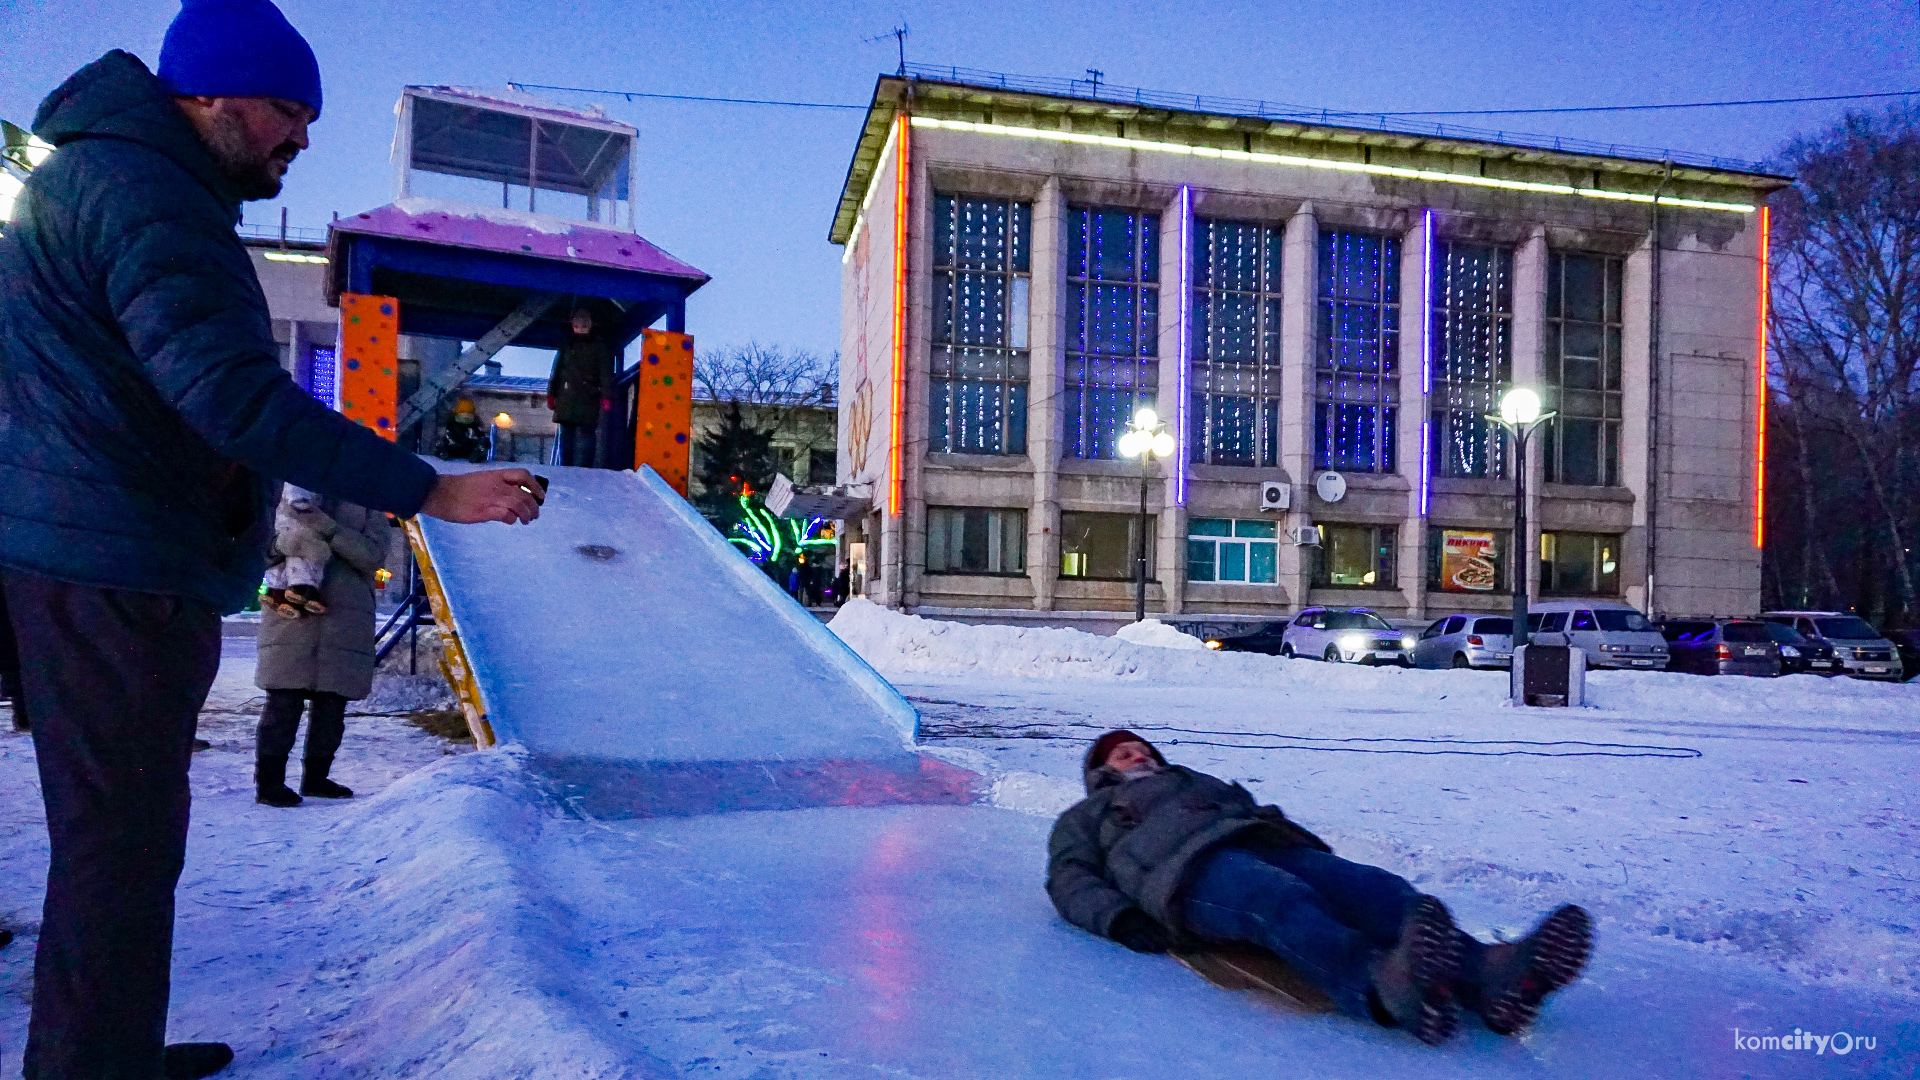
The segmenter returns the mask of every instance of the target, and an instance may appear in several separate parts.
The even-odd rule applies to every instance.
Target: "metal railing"
[[[328,228],[317,229],[266,224],[243,224],[236,227],[237,234],[246,239],[275,242],[282,241],[300,243],[325,244],[328,238]]]

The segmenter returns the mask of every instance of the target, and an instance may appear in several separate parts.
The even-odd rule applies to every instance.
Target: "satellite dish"
[[[1321,500],[1328,503],[1336,503],[1342,500],[1347,490],[1347,483],[1342,475],[1330,470],[1319,473],[1315,478],[1315,492]]]

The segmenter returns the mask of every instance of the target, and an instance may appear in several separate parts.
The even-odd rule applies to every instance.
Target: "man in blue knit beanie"
[[[281,368],[266,301],[236,228],[242,202],[276,196],[323,103],[315,54],[269,0],[187,0],[166,36],[157,73],[119,49],[78,71],[42,102],[33,131],[56,149],[27,179],[0,243],[0,604],[10,619],[46,811],[50,857],[23,1068],[25,1080],[182,1080],[219,1072],[234,1056],[221,1042],[165,1044],[176,887],[185,862],[194,726],[220,663],[221,615],[240,610],[259,589],[281,482],[403,518],[423,513],[454,522],[525,522],[539,515],[530,474],[513,468],[441,477],[421,459],[320,404]]]

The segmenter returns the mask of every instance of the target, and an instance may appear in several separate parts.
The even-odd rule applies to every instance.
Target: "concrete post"
[[[1313,472],[1313,415],[1318,274],[1318,227],[1312,204],[1307,202],[1287,221],[1282,242],[1281,399],[1278,455],[1280,464],[1293,488],[1292,508],[1283,518],[1285,529],[1312,525],[1310,496]],[[1307,603],[1315,550],[1284,542],[1279,546],[1278,581],[1296,610]]]
[[[1512,369],[1513,384],[1535,388],[1550,409],[1556,407],[1545,383],[1546,301],[1549,254],[1545,226],[1537,225],[1515,254],[1513,290],[1514,314]],[[1542,493],[1546,475],[1546,426],[1542,425],[1529,440],[1526,470],[1528,536],[1514,539],[1513,548],[1516,570],[1523,572],[1532,597],[1539,597],[1539,541]]]
[[[1032,505],[1028,520],[1028,574],[1033,586],[1033,609],[1052,610],[1059,572],[1058,501],[1061,424],[1059,404],[1063,379],[1064,335],[1064,285],[1066,250],[1066,204],[1057,178],[1049,178],[1034,205],[1032,219],[1028,432],[1028,454],[1033,470]]]

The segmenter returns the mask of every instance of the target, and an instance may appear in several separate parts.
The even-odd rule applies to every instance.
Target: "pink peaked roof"
[[[481,207],[470,204],[423,198],[405,198],[386,206],[337,220],[333,227],[344,232],[427,242],[479,250],[587,263],[618,269],[707,281],[710,276],[664,251],[639,235],[621,229],[514,210]]]

